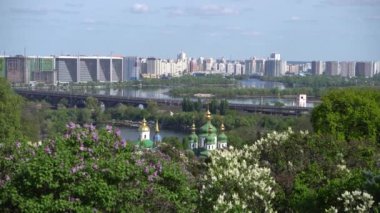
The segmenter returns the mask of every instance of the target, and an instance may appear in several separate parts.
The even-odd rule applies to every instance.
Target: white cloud
[[[141,3],[136,3],[132,6],[131,11],[131,12],[136,13],[145,13],[149,12],[149,6],[147,4]]]
[[[290,21],[299,21],[302,19],[300,17],[296,16],[292,16],[291,18],[290,16]]]
[[[204,5],[200,7],[198,11],[198,14],[203,15],[215,16],[226,15],[234,15],[239,14],[239,11],[235,9],[228,7],[226,7],[218,5]]]
[[[314,19],[310,19],[297,16],[291,16],[291,17],[285,20],[285,22],[296,23],[307,23],[305,24],[310,23],[308,24],[312,23],[316,23],[318,21]]]
[[[177,16],[181,16],[186,15],[186,13],[183,9],[176,7],[165,7],[167,8],[163,8],[168,11],[169,15]]]

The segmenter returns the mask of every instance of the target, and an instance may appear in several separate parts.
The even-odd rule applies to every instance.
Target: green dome
[[[211,121],[207,121],[207,123],[203,125],[200,129],[200,133],[203,134],[208,134],[209,132],[209,127],[211,130],[210,134],[211,133],[217,134],[215,133],[217,133],[217,129],[211,124]]]
[[[207,136],[206,139],[206,143],[209,144],[215,144],[215,135],[211,135],[211,134]]]
[[[189,136],[189,141],[196,142],[198,142],[198,137],[194,132],[190,135]]]
[[[218,141],[223,142],[227,142],[228,139],[226,135],[222,132],[223,133],[219,134],[218,139]]]
[[[153,141],[148,139],[146,140],[141,141],[140,146],[143,148],[152,148],[153,146]]]

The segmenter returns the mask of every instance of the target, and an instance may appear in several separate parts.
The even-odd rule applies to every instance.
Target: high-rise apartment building
[[[355,75],[358,77],[362,77],[369,78],[373,76],[373,62],[356,62],[355,71]]]
[[[343,77],[349,77],[347,78],[355,77],[355,62],[351,61],[343,61],[339,62],[340,71],[340,75]]]
[[[11,57],[7,57],[5,61],[6,63],[7,72],[6,74],[7,80],[11,83],[21,84],[25,84],[29,83],[29,79],[30,75],[28,71],[28,69],[26,69],[26,57],[19,55],[17,56]]]
[[[284,69],[284,63],[280,60],[276,60],[271,58],[271,59],[265,61],[265,70],[264,74],[265,76],[276,77],[283,75]]]
[[[264,75],[267,76],[276,77],[281,76],[285,73],[287,64],[286,65],[286,61],[282,61],[279,53],[272,53],[269,58],[269,59],[265,61],[265,70]]]
[[[235,71],[234,63],[230,62],[227,62],[226,65],[226,74],[229,75],[233,75]]]
[[[203,63],[203,71],[211,71],[212,69],[213,63],[214,65],[214,59],[212,58],[208,58],[204,60]]]
[[[57,80],[57,81],[62,83],[77,82],[79,81],[78,69],[79,65],[79,59],[78,57],[70,56],[60,56],[56,58]]]
[[[152,57],[148,58],[147,58],[146,62],[147,66],[147,70],[146,74],[151,77],[156,78],[161,75],[161,59]]]
[[[124,81],[131,80],[138,80],[140,79],[141,71],[141,62],[140,58],[136,57],[124,57],[123,60],[124,61],[123,68],[123,79]]]
[[[255,58],[251,58],[253,59],[245,60],[245,69],[246,75],[251,76],[256,73],[256,62]]]
[[[301,70],[300,65],[296,64],[288,64],[287,66],[286,73],[289,74],[293,74],[291,75],[298,74]]]
[[[273,53],[270,55],[270,59],[279,60],[281,60],[281,57],[279,53]]]
[[[118,82],[123,80],[123,71],[123,57],[114,57],[82,56],[58,56],[55,60],[56,67],[57,73],[57,81],[66,83],[73,82],[87,82],[91,81],[110,82]]]
[[[79,66],[77,71],[79,71],[79,82],[87,82],[96,81],[98,80],[97,75],[97,58],[91,57],[80,57],[78,63],[79,61]]]
[[[312,75],[322,75],[324,72],[324,65],[322,61],[312,61],[311,66],[311,71]]]
[[[265,59],[256,59],[256,73],[254,74],[258,75],[263,76],[265,71]]]
[[[340,74],[339,71],[339,66],[338,61],[326,61],[326,67],[325,71],[326,75],[333,76],[339,75]]]
[[[191,73],[195,72],[200,71],[200,67],[196,59],[192,59],[189,63],[189,69],[190,73]]]
[[[225,63],[221,63],[221,62],[217,64],[218,70],[219,72],[225,74],[226,72],[226,64]]]
[[[243,75],[244,74],[243,69],[243,68],[242,64],[238,63],[235,63],[234,68],[234,75]]]
[[[379,74],[380,74],[380,61],[376,61],[375,63],[374,61],[374,75]]]
[[[55,58],[52,56],[28,56],[27,59],[26,65],[26,69],[28,69],[28,73],[30,74],[30,78],[29,76],[30,81],[41,82],[39,83],[55,84],[56,82],[56,73],[57,75],[55,68]]]

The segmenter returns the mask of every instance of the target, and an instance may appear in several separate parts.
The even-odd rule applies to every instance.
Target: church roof
[[[200,128],[200,133],[203,134],[207,134],[209,133],[209,129],[211,128],[211,132],[212,134],[216,134],[217,132],[217,131],[216,127],[212,125],[211,121],[210,120]]]
[[[149,132],[150,130],[149,125],[148,127],[147,122],[144,117],[143,120],[138,130],[140,131],[138,132]]]
[[[211,126],[209,126],[207,138],[206,136],[206,143],[209,144],[215,144],[216,142],[215,140],[216,136],[216,135],[212,133],[212,129]]]
[[[195,125],[194,120],[191,128],[192,132],[189,136],[190,143],[191,142],[198,142],[198,137],[195,132],[196,130],[196,129]]]
[[[153,148],[153,141],[149,139],[145,139],[147,140],[138,141],[140,140],[132,141],[131,142],[132,144],[139,147],[140,148]]]
[[[228,139],[224,132],[225,128],[224,124],[222,123],[220,128],[220,132],[221,132],[218,136],[218,141],[223,142],[227,142]]]
[[[189,140],[194,142],[198,142],[198,137],[195,133],[194,131],[193,133],[189,135]]]
[[[207,133],[213,134],[211,133],[215,134],[217,133],[217,129],[212,125],[211,121],[212,117],[211,114],[209,110],[208,109],[205,115],[205,117],[207,120],[206,124],[205,124],[201,127],[200,128],[200,134],[209,134]],[[211,132],[209,132],[210,130],[211,128]]]
[[[144,140],[140,142],[140,146],[143,148],[152,148],[153,146],[153,141],[149,139],[145,139],[147,140]]]
[[[228,139],[224,132],[223,132],[219,134],[218,137],[218,141],[223,142],[227,142],[227,138]]]

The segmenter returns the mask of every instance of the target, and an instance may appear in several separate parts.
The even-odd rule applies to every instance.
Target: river
[[[176,98],[169,95],[170,88],[145,87],[141,88],[131,87],[121,89],[103,89],[89,90],[84,92],[87,93],[105,95],[110,95],[128,97],[135,97],[151,99],[169,99],[182,100],[182,98]],[[297,100],[290,98],[284,98],[262,97],[255,97],[253,98],[230,98],[226,99],[231,103],[242,104],[268,105],[274,105],[278,103],[284,104],[286,106],[297,106]],[[281,90],[285,88],[284,84],[279,82],[275,82],[263,81],[259,79],[247,79],[243,80],[239,80],[239,87],[246,88],[267,88],[265,89],[277,88]],[[307,107],[313,107],[313,102],[307,102]]]
[[[139,135],[138,128],[136,128],[128,127],[122,126],[117,127],[121,130],[121,134],[122,138],[127,140],[128,141],[134,141],[138,140]],[[185,134],[178,131],[164,130],[160,130],[160,134],[162,138],[171,136],[178,137],[182,142],[182,137],[183,139],[186,135]],[[154,131],[152,131],[155,128],[151,127],[151,135],[150,134],[151,139],[152,139],[154,135]]]
[[[283,83],[279,82],[263,81],[259,79],[251,78],[249,79],[240,80],[240,84],[239,82],[240,87],[245,88],[252,88],[269,89],[276,88],[281,89],[279,90],[285,89],[285,85]]]

